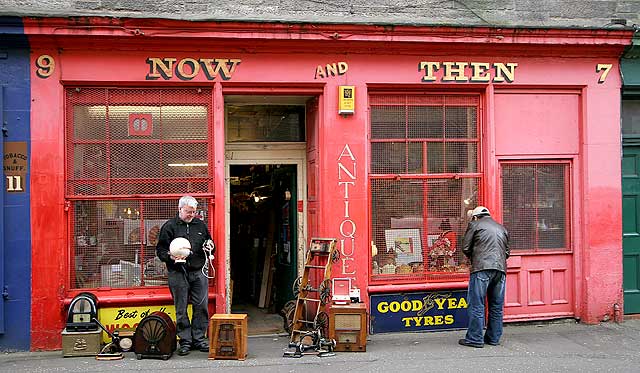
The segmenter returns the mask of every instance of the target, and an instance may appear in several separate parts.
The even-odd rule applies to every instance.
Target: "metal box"
[[[215,314],[210,318],[209,329],[210,345],[208,359],[226,359],[245,360],[247,355],[248,317],[246,314]]]
[[[367,340],[367,318],[366,307],[364,303],[351,303],[344,305],[339,305],[335,304],[330,307],[329,318],[329,338],[336,339],[336,346],[334,350],[345,352],[351,351],[356,352],[365,352]]]
[[[101,336],[102,330],[88,331],[79,332],[73,331],[69,331],[65,328],[62,332],[62,337],[63,357],[88,356],[95,356],[100,352],[101,346]]]

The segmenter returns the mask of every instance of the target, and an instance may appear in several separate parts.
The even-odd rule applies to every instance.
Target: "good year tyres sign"
[[[436,331],[462,329],[467,327],[468,320],[466,294],[467,290],[422,292],[406,293],[371,295],[371,332],[375,333],[413,331]]]

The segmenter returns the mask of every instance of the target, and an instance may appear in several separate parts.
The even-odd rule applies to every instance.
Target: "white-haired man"
[[[211,236],[205,223],[196,216],[198,201],[190,196],[182,196],[178,203],[178,214],[163,225],[160,231],[156,248],[156,252],[159,259],[166,263],[168,271],[168,284],[173,298],[176,311],[177,334],[180,339],[180,344],[177,354],[183,356],[188,354],[192,348],[205,352],[209,352],[209,345],[206,339],[206,334],[208,322],[208,280],[202,271],[206,258],[203,245]],[[170,253],[171,242],[177,238],[186,238],[190,244],[191,250],[188,256],[175,256]],[[187,313],[187,304],[190,297],[193,309],[191,322]]]

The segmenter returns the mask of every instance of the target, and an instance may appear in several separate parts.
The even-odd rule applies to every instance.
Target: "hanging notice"
[[[467,327],[468,320],[466,296],[467,290],[421,292],[411,293],[371,295],[371,325],[372,333],[397,332],[436,331],[462,329]]]

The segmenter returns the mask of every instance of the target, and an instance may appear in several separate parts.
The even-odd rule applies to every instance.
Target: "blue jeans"
[[[176,324],[177,334],[180,339],[180,345],[198,346],[206,342],[206,335],[208,323],[208,279],[204,276],[200,270],[195,271],[169,271],[168,276],[168,284],[173,298],[176,311]],[[190,322],[187,312],[187,305],[190,297],[192,305],[192,320]]]
[[[465,338],[467,342],[478,344],[498,344],[502,335],[503,329],[503,310],[505,291],[506,276],[503,272],[496,270],[483,270],[477,272],[471,273],[470,278],[467,298],[469,319],[468,329]],[[483,333],[485,318],[485,297],[487,298],[488,308],[489,308],[486,332],[483,338]]]

